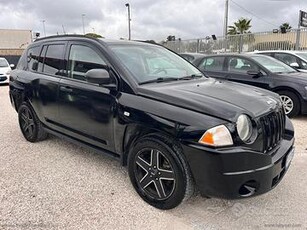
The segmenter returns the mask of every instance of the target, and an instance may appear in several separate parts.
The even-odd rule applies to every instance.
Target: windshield
[[[253,56],[251,58],[263,66],[268,70],[273,73],[290,73],[297,72],[296,70],[287,65],[282,62],[270,57],[264,56]]]
[[[135,79],[139,84],[145,83],[153,81],[157,79],[170,80],[174,80],[185,77],[190,76],[203,76],[201,72],[198,69],[182,58],[162,47],[157,46],[141,45],[130,45],[114,45],[110,46],[110,47],[126,68],[131,72]]]
[[[8,64],[6,60],[4,59],[0,59],[0,67],[8,67]]]
[[[297,53],[295,54],[302,58],[306,60],[307,60],[307,51],[306,53],[300,52],[301,53]]]

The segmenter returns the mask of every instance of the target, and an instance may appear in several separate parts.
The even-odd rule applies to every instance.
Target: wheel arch
[[[296,95],[298,99],[300,104],[299,105],[299,113],[302,113],[302,109],[304,109],[302,107],[303,99],[301,95],[298,91],[291,87],[283,86],[279,87],[277,87],[272,90],[276,93],[277,93],[281,91],[288,91]]]
[[[301,102],[302,98],[299,92],[293,88],[292,87],[284,86],[280,86],[275,88],[274,87],[273,92],[278,93],[280,91],[289,91],[293,93],[298,97]]]
[[[122,155],[123,153],[121,162],[123,166],[126,166],[129,153],[131,147],[133,147],[136,142],[141,138],[145,136],[150,136],[158,138],[161,136],[174,140],[175,140],[175,137],[169,133],[165,131],[139,124],[133,124],[126,127],[123,140],[123,143],[122,150],[123,148]]]

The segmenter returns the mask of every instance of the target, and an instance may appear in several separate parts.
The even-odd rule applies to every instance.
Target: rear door
[[[211,57],[207,57],[205,58],[199,63],[198,68],[203,72],[211,77],[224,79],[228,77],[228,74],[225,69],[225,62],[224,64],[225,57],[219,56],[213,56]]]
[[[79,42],[72,42],[68,44],[67,55],[67,69],[66,76],[60,80],[59,93],[59,110],[60,120],[59,125],[64,132],[69,135],[90,144],[95,145],[108,150],[114,150],[113,125],[114,113],[116,105],[116,92],[97,84],[87,82],[85,74],[88,70],[106,68],[107,64],[107,60],[102,53],[97,47],[87,43]]]
[[[64,62],[63,64],[65,45],[66,47],[66,42],[51,42],[53,43],[48,43],[41,46],[34,46],[28,50],[27,56],[28,66],[27,77],[32,80],[30,81],[31,86],[27,88],[31,90],[32,105],[36,112],[40,120],[48,126],[53,128],[53,124],[58,121],[58,106],[57,102],[58,92],[58,86],[60,79],[64,73]]]
[[[268,88],[267,75],[257,64],[243,57],[242,57],[231,56],[226,58],[226,67],[228,71],[229,75],[229,80],[232,81],[242,83],[259,87],[264,88]],[[256,77],[253,75],[248,74],[248,70],[261,72],[263,76],[259,77]]]

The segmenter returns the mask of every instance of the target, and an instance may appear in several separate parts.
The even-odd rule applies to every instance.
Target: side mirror
[[[253,76],[253,78],[258,78],[262,76],[263,75],[260,71],[254,70],[249,70],[248,69],[247,74]]]
[[[104,69],[91,69],[85,73],[85,77],[89,83],[92,83],[101,85],[105,85],[110,84],[110,76],[108,71]]]
[[[292,68],[299,69],[299,64],[295,62],[293,63],[290,64],[290,65]]]
[[[15,65],[13,64],[8,65],[13,69],[14,67],[15,69]]]

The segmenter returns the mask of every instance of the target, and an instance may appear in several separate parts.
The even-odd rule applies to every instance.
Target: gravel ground
[[[42,142],[33,144],[26,141],[19,130],[17,119],[17,114],[10,105],[8,95],[8,86],[0,86],[0,218],[0,229],[307,229],[307,178],[306,174],[307,156],[307,115],[293,119],[296,133],[296,154],[289,170],[280,184],[275,189],[268,193],[257,197],[240,200],[209,199],[198,196],[194,197],[173,210],[165,211],[158,210],[148,205],[140,199],[130,183],[126,168],[120,166],[118,162],[54,137]]]

